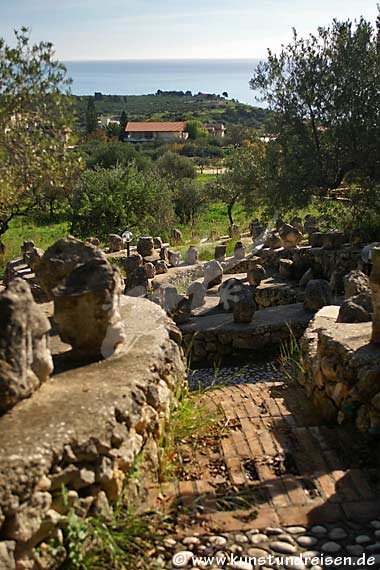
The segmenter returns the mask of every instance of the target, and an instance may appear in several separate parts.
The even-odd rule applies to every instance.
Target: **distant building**
[[[169,140],[180,139],[185,140],[189,137],[186,131],[186,122],[128,122],[125,129],[126,136],[125,140],[132,142],[139,142],[159,140]]]
[[[226,130],[224,124],[220,123],[216,124],[204,124],[203,126],[205,130],[207,130],[208,134],[215,137],[219,137],[223,138],[225,136],[225,132]]]

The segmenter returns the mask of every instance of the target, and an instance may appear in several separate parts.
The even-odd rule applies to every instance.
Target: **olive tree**
[[[68,195],[79,168],[79,163],[74,153],[68,152],[66,148],[66,137],[72,126],[73,117],[69,95],[69,81],[66,76],[65,67],[54,58],[53,44],[42,42],[32,46],[27,28],[23,28],[19,31],[15,31],[15,46],[11,47],[0,37],[0,236],[6,232],[10,222],[15,216],[29,214],[45,209],[48,203],[54,200],[61,200]]]

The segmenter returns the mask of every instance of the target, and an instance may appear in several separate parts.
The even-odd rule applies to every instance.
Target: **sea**
[[[64,62],[73,81],[71,88],[73,93],[77,95],[91,95],[95,92],[112,95],[138,95],[155,93],[159,90],[166,91],[185,91],[221,94],[226,91],[229,97],[244,103],[254,105],[263,105],[256,101],[254,92],[250,89],[249,84],[259,60],[255,59],[194,60],[190,59],[182,60],[160,60],[70,61]]]

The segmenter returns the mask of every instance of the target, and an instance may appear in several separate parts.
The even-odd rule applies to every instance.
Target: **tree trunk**
[[[230,224],[232,226],[234,223],[232,215],[232,210],[235,202],[233,202],[228,204],[227,205],[227,211]]]

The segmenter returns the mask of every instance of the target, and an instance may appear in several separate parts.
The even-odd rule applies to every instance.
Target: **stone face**
[[[169,263],[171,267],[177,267],[179,264],[181,260],[181,254],[180,252],[176,252],[169,250],[168,253]]]
[[[279,266],[279,271],[280,275],[286,279],[292,279],[294,271],[294,263],[292,260],[288,259],[280,259]]]
[[[344,302],[340,308],[338,318],[338,322],[345,323],[351,323],[368,322],[372,320],[372,300],[370,290],[367,291],[352,297],[344,301]]]
[[[150,236],[144,236],[139,238],[137,245],[137,250],[138,252],[143,258],[152,256],[154,253],[154,241],[152,237]]]
[[[231,278],[223,282],[221,286],[218,291],[218,295],[220,298],[220,302],[219,304],[223,306],[224,310],[228,311],[232,311],[234,307],[239,301],[240,294],[241,294],[246,286],[242,282],[241,280],[235,278]]]
[[[351,272],[344,276],[343,280],[344,282],[344,287],[345,299],[348,299],[362,293],[369,292],[370,286],[368,277],[364,273],[359,270],[352,270]]]
[[[144,266],[139,266],[133,271],[127,273],[125,281],[125,286],[124,293],[129,296],[138,297],[145,297],[147,293],[148,285],[148,279],[146,270]]]
[[[255,262],[250,260],[248,264],[247,278],[250,285],[256,287],[258,287],[263,279],[266,277],[266,272],[263,266]]]
[[[198,263],[199,253],[197,248],[193,246],[190,246],[186,253],[185,258],[185,263],[191,265]]]
[[[17,277],[9,284],[7,288],[0,296],[0,414],[15,405],[19,400],[29,397],[42,383],[46,381],[53,370],[53,365],[50,351],[48,347],[48,333],[50,329],[50,324],[44,313],[34,301],[27,283]]]
[[[326,280],[320,279],[314,279],[309,281],[305,289],[304,308],[309,311],[316,312],[323,307],[327,305],[331,305],[333,299],[331,289],[329,284]]]
[[[121,321],[120,312],[120,298],[123,287],[123,282],[119,270],[111,265],[106,261],[95,259],[77,267],[59,284],[53,289],[54,303],[54,319],[58,326],[61,339],[72,346],[72,353],[76,356],[96,357],[101,356],[106,357],[110,356],[124,339],[125,334],[124,325]]]
[[[67,237],[59,240],[45,251],[40,264],[36,270],[36,276],[41,286],[52,301],[53,295],[52,290],[78,266],[92,260],[96,260],[105,262],[107,258],[100,250],[73,237]]]
[[[120,251],[124,249],[125,245],[124,241],[120,235],[116,234],[109,234],[108,238],[109,242],[109,250],[111,253]]]
[[[233,317],[235,322],[242,323],[250,323],[254,315],[256,308],[256,304],[254,298],[254,288],[246,286],[238,294],[238,298],[237,302],[233,305]]]
[[[336,232],[328,232],[324,234],[323,235],[323,248],[325,249],[332,250],[341,248],[344,242],[344,236],[343,232],[339,232],[335,231]]]
[[[191,300],[191,308],[192,310],[199,307],[203,306],[205,304],[206,288],[202,283],[196,281],[191,283],[187,291],[187,295]]]
[[[372,292],[373,318],[372,331],[371,342],[375,344],[380,344],[380,247],[375,247],[372,251],[372,269],[370,277],[370,284]]]
[[[152,279],[155,277],[156,273],[156,269],[154,265],[152,263],[148,262],[149,263],[145,263],[144,267],[146,272],[146,275],[148,279]]]
[[[234,248],[234,257],[239,260],[245,259],[246,249],[244,245],[241,241],[237,241]]]
[[[220,284],[222,282],[223,274],[223,269],[221,264],[217,260],[213,260],[208,263],[204,266],[204,286],[208,289]]]
[[[226,245],[224,244],[220,244],[215,247],[214,258],[216,260],[220,262],[223,261],[225,261],[226,251]]]
[[[281,238],[279,234],[276,232],[272,232],[267,238],[264,243],[264,247],[269,248],[275,250],[283,247],[283,243]]]
[[[299,230],[292,226],[288,224],[284,224],[279,230],[279,234],[282,240],[284,247],[288,248],[297,246],[301,242],[303,238],[302,234]]]

